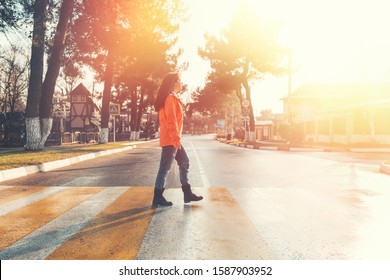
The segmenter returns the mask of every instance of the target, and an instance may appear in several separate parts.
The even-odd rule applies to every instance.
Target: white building
[[[289,123],[299,125],[302,129],[304,141],[318,143],[334,143],[347,144],[363,143],[390,144],[390,83],[353,83],[349,84],[313,84],[303,85],[290,95],[284,98],[284,111]]]

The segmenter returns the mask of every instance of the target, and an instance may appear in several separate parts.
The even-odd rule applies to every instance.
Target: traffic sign
[[[242,101],[242,106],[244,107],[248,107],[250,104],[249,100],[246,100],[246,99]]]
[[[110,104],[109,109],[110,115],[115,116],[119,116],[120,114],[120,105],[118,104]]]
[[[242,109],[242,114],[244,117],[249,116],[249,109],[245,107],[245,108]]]

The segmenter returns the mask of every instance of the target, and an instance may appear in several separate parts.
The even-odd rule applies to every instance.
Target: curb
[[[380,168],[380,172],[383,173],[388,174],[386,175],[390,175],[390,165],[383,163],[382,163]]]
[[[360,151],[361,153],[368,152],[390,152],[390,148],[351,148],[350,151],[353,152],[359,153]]]
[[[138,142],[135,144],[129,144],[129,146],[122,148],[101,151],[94,153],[87,154],[70,158],[60,160],[24,167],[19,167],[11,169],[4,170],[0,170],[0,182],[18,178],[26,176],[31,174],[50,171],[59,168],[67,166],[84,161],[112,154],[129,150],[136,148],[138,144],[147,143],[145,142]],[[150,141],[156,141],[155,139]]]
[[[267,146],[255,145],[236,143],[226,143],[232,146],[241,147],[245,148],[261,150],[278,151],[301,152],[351,152],[355,153],[374,152],[390,152],[390,148],[347,148],[349,149],[343,148],[294,148],[287,146]],[[382,163],[380,167],[380,172],[385,174],[390,175],[390,165],[388,164]],[[220,143],[225,143],[227,142],[219,140]]]
[[[263,145],[265,146],[260,145],[240,144],[235,144],[233,143],[229,145],[232,145],[238,147],[248,148],[251,149],[264,150],[281,151],[300,152],[324,152],[325,150],[326,149],[316,148],[294,148],[287,146],[269,146]]]
[[[277,150],[281,151],[302,152],[341,152],[364,153],[369,152],[374,153],[378,152],[376,153],[390,152],[390,148],[354,148],[332,147],[325,147],[321,148],[311,147],[292,147],[288,145],[274,145],[276,146],[268,145],[260,145],[262,144],[256,145],[239,143],[229,142],[231,143],[226,143],[226,141],[218,140],[220,143],[224,143],[234,146],[262,150]]]

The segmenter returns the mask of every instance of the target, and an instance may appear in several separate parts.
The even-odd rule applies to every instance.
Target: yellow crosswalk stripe
[[[206,195],[208,202],[202,205],[202,211],[197,210],[193,212],[193,220],[196,221],[193,234],[199,241],[200,246],[194,259],[271,259],[275,258],[268,246],[259,235],[255,227],[235,199],[226,188],[208,188]]]
[[[0,191],[0,205],[1,205],[19,198],[22,197],[35,193],[47,188],[48,187],[44,187],[24,186],[16,186],[14,187],[1,190]]]
[[[0,217],[0,250],[1,250],[17,241],[33,231],[41,227],[63,213],[67,211],[86,199],[92,194],[96,193],[104,189],[100,187],[86,187],[84,188],[71,188],[35,203],[12,212],[4,216]]]
[[[87,226],[51,254],[47,259],[86,259],[90,260],[95,259],[135,259],[139,248],[155,211],[150,205],[153,194],[153,188],[147,187],[134,187],[127,191],[103,211]]]

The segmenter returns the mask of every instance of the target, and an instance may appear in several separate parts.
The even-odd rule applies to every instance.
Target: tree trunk
[[[59,74],[61,63],[61,57],[64,51],[66,32],[69,21],[71,17],[73,8],[74,0],[64,0],[61,8],[60,15],[55,36],[51,54],[48,63],[48,67],[43,85],[42,91],[42,95],[40,105],[40,118],[50,118],[52,115],[52,104],[53,96],[57,79]]]
[[[108,127],[110,115],[109,109],[111,97],[111,93],[113,73],[113,52],[109,50],[107,56],[107,63],[105,73],[104,87],[102,104],[101,125],[101,133],[99,141],[99,143],[103,144],[104,143],[108,143]]]
[[[34,7],[34,22],[32,44],[30,70],[30,78],[28,92],[26,111],[26,150],[32,150],[43,149],[41,142],[41,133],[39,117],[39,109],[42,90],[42,86],[44,54],[45,33],[46,27],[46,19],[47,0],[36,0]]]
[[[41,138],[42,136],[41,142],[45,143],[51,131],[53,119],[52,116],[52,106],[53,96],[55,89],[56,82],[59,74],[61,63],[61,57],[63,53],[65,44],[66,30],[72,14],[74,4],[74,0],[64,0],[61,7],[60,14],[51,55],[48,62],[48,67],[45,78],[42,88],[42,94],[40,102],[40,110]]]
[[[139,133],[137,133],[137,128],[138,118],[137,109],[138,91],[136,87],[135,86],[132,90],[131,88],[131,118],[130,125],[131,129],[130,140],[134,141],[135,140],[139,140]]]
[[[29,150],[40,150],[44,148],[41,144],[41,136],[40,121],[39,117],[35,117],[33,118],[26,118],[26,132],[27,138],[26,149]]]
[[[109,132],[108,128],[101,128],[100,135],[99,143],[101,144],[109,142],[108,141]],[[104,143],[102,140],[103,138],[105,141]]]
[[[240,85],[236,90],[236,94],[239,100],[240,106],[242,105],[243,99],[242,93],[241,90],[241,83]]]
[[[74,0],[64,0],[63,4],[61,8],[59,20],[55,36],[55,40],[51,56],[48,63],[48,68],[44,82],[42,85],[43,71],[44,49],[45,40],[47,0],[36,0],[34,8],[34,24],[32,46],[32,51],[30,67],[30,79],[26,111],[26,149],[31,150],[36,150],[43,149],[52,127],[52,99],[57,78],[59,73],[61,58],[63,51],[67,25],[69,21],[73,10]]]
[[[141,139],[140,138],[140,128],[143,112],[142,110],[144,101],[144,91],[141,86],[141,90],[140,101],[137,110],[137,118],[136,129],[135,129],[137,133],[136,134],[137,140]]]
[[[251,90],[247,79],[244,79],[243,81],[243,85],[245,89],[246,94],[246,98],[249,102],[249,107],[248,105],[249,113],[249,141],[255,141],[255,121],[254,117],[253,108],[251,100]]]

